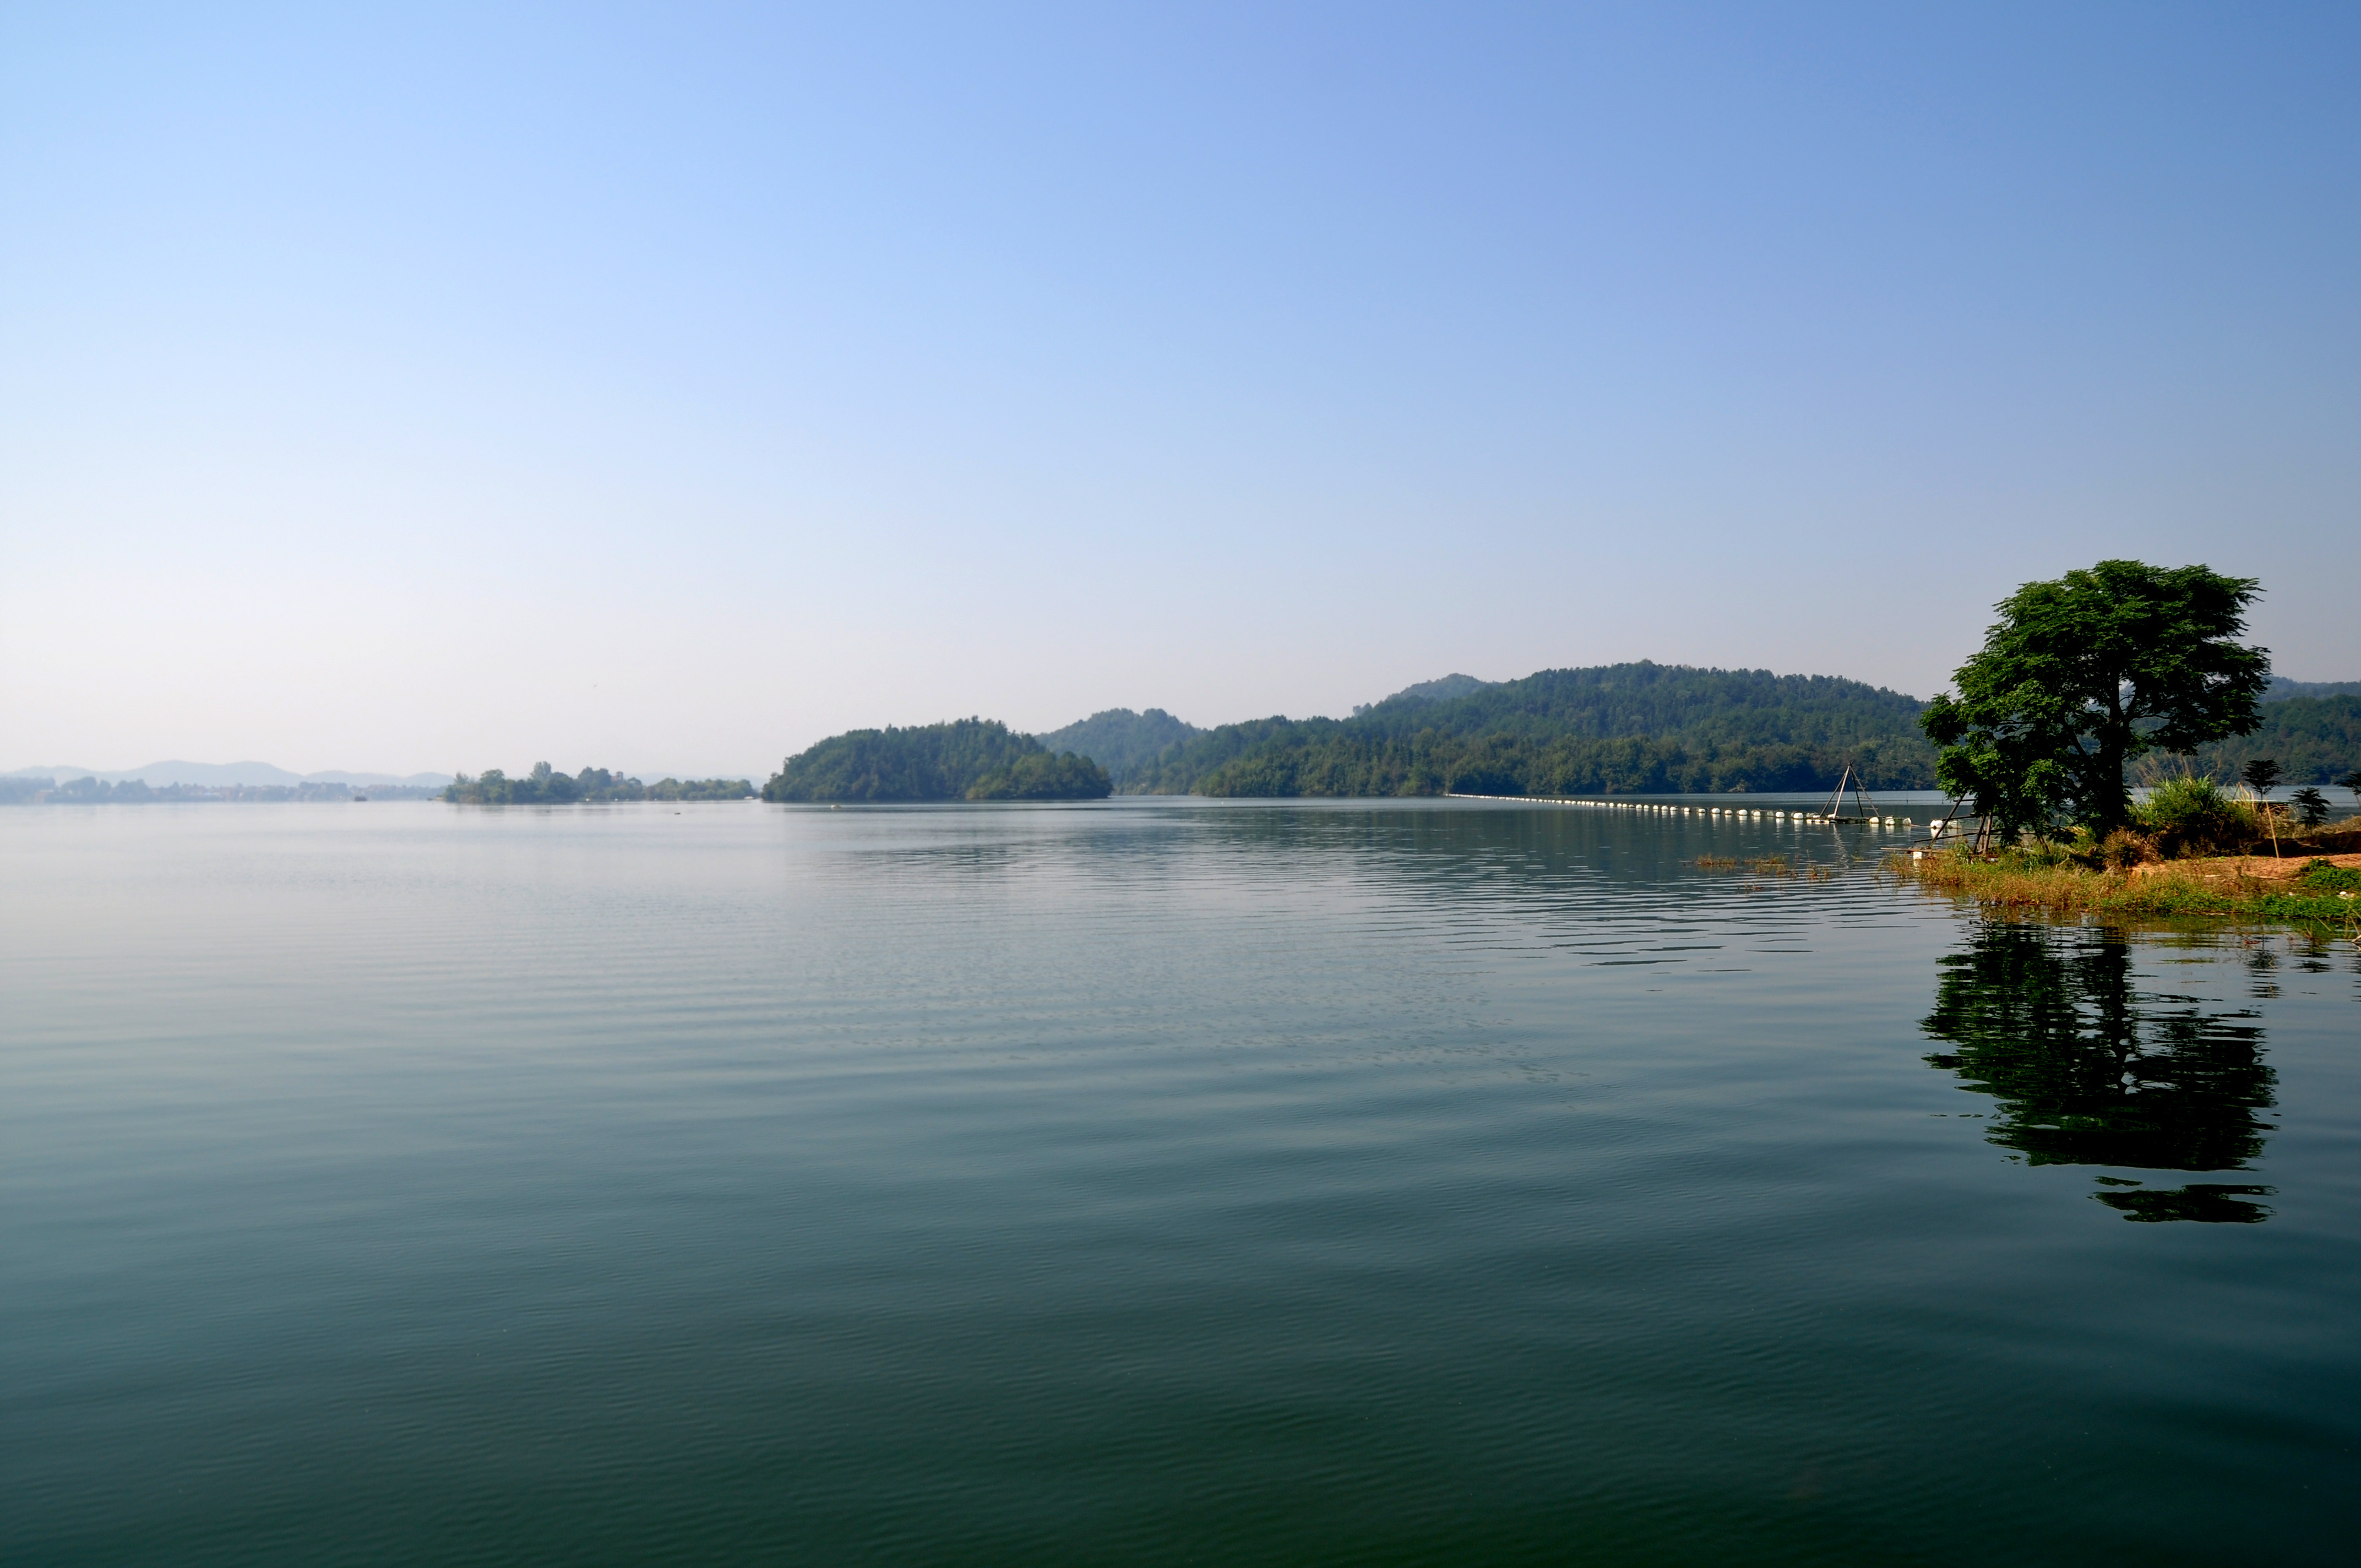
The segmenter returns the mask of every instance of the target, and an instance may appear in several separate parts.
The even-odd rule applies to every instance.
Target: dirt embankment
[[[2212,884],[2229,885],[2243,882],[2291,883],[2301,877],[2307,867],[2322,860],[2340,868],[2361,869],[2361,852],[2321,855],[2292,850],[2277,858],[2266,853],[2145,862],[2131,869],[2133,879],[2167,875],[2191,879]]]

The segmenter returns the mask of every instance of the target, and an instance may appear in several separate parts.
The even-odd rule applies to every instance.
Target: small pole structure
[[[1875,804],[1851,765],[1848,763],[1822,814],[1833,821],[1871,820],[1875,817]],[[1860,815],[1850,818],[1841,816],[1842,802],[1849,787],[1853,796]]]
[[[1841,799],[1851,776],[1851,769],[1849,763],[1840,777],[1839,783],[1831,795],[1823,813],[1832,820],[1839,820]]]

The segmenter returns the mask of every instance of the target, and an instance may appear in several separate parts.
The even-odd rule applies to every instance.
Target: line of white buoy
[[[1839,825],[1855,824],[1873,828],[1915,828],[1915,818],[1878,816],[1858,818],[1842,818],[1820,813],[1718,806],[1706,807],[1682,805],[1553,797],[1466,795],[1457,798],[1481,799],[1526,804],[1548,803],[1596,809],[1637,811],[1663,815],[1692,816],[1739,820],[1789,822],[1800,825]]]

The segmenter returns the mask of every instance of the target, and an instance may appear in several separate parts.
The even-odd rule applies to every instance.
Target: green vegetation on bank
[[[651,801],[673,802],[737,800],[754,794],[752,784],[745,779],[662,780],[651,784],[597,767],[585,767],[575,776],[555,772],[544,761],[524,776],[511,779],[497,768],[474,777],[461,773],[440,796],[446,802],[472,804],[566,804],[582,802]]]
[[[2196,861],[2127,871],[2050,860],[2040,849],[2019,847],[1983,859],[1958,850],[1929,852],[1922,861],[1893,862],[1921,884],[1965,894],[1997,907],[2115,919],[2198,917],[2286,922],[2324,927],[2361,940],[2361,871],[2315,857],[2270,863],[2293,867],[2291,876],[2257,875],[2265,861],[2243,856],[2237,864]]]
[[[1891,861],[1897,871],[1925,884],[1964,894],[2000,906],[2116,917],[2212,916],[2296,921],[2350,929],[2356,925],[2361,868],[2341,862],[2361,854],[2361,817],[2333,824],[2304,825],[2279,805],[2239,797],[2201,776],[2170,781],[2129,807],[2125,822],[2103,837],[2083,827],[2050,838],[2029,838],[1983,856],[1958,847]]]
[[[2109,916],[2208,916],[2327,924],[2361,938],[2354,900],[2361,876],[2361,821],[2326,826],[2328,802],[2315,784],[2333,776],[2351,731],[2337,729],[2351,694],[2306,694],[2264,707],[2259,700],[2273,688],[2268,650],[2238,643],[2260,584],[2195,565],[2169,569],[2117,559],[2047,582],[2027,583],[2002,605],[1981,649],[1956,672],[1957,696],[1938,694],[1921,721],[1941,750],[1938,765],[1944,788],[1968,800],[1996,850],[1918,850],[1894,867],[1921,882],[1998,905]],[[2260,755],[2257,734],[2268,722],[2279,739],[2315,742],[2299,764],[2292,811],[2267,795],[2290,773],[2279,757]],[[2178,754],[2190,771],[2136,800],[2127,776],[2136,762]],[[2247,793],[2233,796],[2213,775],[2233,767]],[[2335,781],[2361,788],[2361,772]]]
[[[1187,793],[1227,796],[1400,796],[1442,795],[1554,795],[1599,793],[1797,790],[1831,787],[1850,762],[1876,788],[1928,787],[1934,783],[1933,750],[1916,729],[1919,703],[1905,696],[1840,678],[1639,663],[1548,671],[1437,699],[1413,688],[1344,719],[1276,718],[1219,727],[1172,746],[1128,773],[1127,793]]]
[[[1134,771],[1171,747],[1205,732],[1161,709],[1153,707],[1140,713],[1123,707],[1104,710],[1057,730],[1034,737],[1051,752],[1072,751],[1104,767],[1116,789],[1122,789]]]
[[[1104,767],[1071,751],[1054,754],[1034,738],[1011,731],[1003,722],[971,718],[926,726],[855,730],[829,738],[788,759],[763,788],[763,799],[785,802],[914,802],[956,800],[1060,800],[1104,798],[1113,787]]]

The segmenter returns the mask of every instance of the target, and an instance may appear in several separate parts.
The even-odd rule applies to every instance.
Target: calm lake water
[[[2361,1518],[2361,980],[2353,948],[2268,933],[2118,934],[2004,924],[1879,878],[1866,830],[1488,804],[1120,802],[1075,807],[175,806],[0,810],[0,1558],[13,1563],[2318,1563],[2351,1562]],[[1819,880],[1695,862],[1799,853]]]

